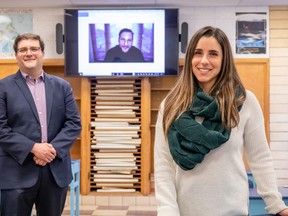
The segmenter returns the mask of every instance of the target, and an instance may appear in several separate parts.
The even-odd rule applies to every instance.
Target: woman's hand
[[[288,208],[287,208],[283,210],[278,213],[278,215],[283,216],[288,216]]]

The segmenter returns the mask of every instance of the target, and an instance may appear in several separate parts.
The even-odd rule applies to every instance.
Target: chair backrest
[[[256,188],[256,183],[253,176],[251,172],[249,171],[248,173],[247,171],[248,181],[249,188]]]

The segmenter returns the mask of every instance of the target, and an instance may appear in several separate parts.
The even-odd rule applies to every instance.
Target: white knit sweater
[[[169,146],[166,141],[163,132],[162,122],[163,102],[160,109],[156,125],[156,129],[154,149],[154,159],[155,191],[158,207],[158,216],[244,216],[248,216],[249,200],[249,192],[247,176],[245,166],[243,160],[243,151],[245,151],[249,165],[257,185],[258,192],[263,198],[266,204],[268,212],[275,214],[287,207],[285,205],[277,188],[276,176],[274,171],[272,158],[266,139],[262,111],[256,98],[251,91],[247,91],[247,98],[240,112],[240,122],[237,128],[233,129],[229,140],[225,143],[216,149],[211,151],[205,156],[204,160],[193,169],[188,171],[184,171],[174,162],[169,150]]]

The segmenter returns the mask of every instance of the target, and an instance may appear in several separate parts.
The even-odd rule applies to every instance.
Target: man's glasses
[[[31,53],[35,54],[42,48],[40,47],[24,47],[22,48],[17,49],[17,52],[22,54],[26,54],[28,51],[29,49]]]

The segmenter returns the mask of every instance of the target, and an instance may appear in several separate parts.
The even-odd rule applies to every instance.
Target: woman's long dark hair
[[[186,52],[183,69],[181,72],[175,85],[168,94],[165,101],[163,116],[163,122],[164,132],[166,136],[171,123],[187,110],[190,107],[194,93],[194,86],[197,81],[196,77],[193,75],[192,66],[192,59],[199,40],[203,37],[214,37],[220,45],[223,53],[223,57],[221,70],[217,77],[217,79],[209,94],[215,96],[219,104],[222,117],[222,123],[225,128],[230,129],[237,126],[239,122],[239,116],[238,107],[242,105],[246,97],[246,93],[237,71],[233,57],[232,50],[228,39],[225,33],[221,29],[207,26],[198,30],[194,35],[190,41]],[[242,94],[236,98],[235,96],[237,88]]]

